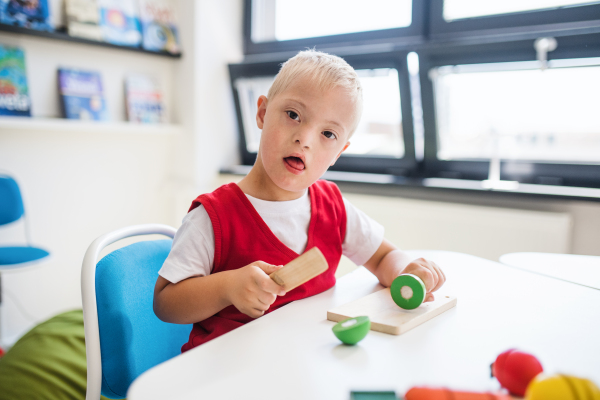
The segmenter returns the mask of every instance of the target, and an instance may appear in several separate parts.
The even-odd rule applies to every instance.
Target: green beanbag
[[[36,326],[17,341],[14,345],[0,360],[0,400],[28,399],[45,400],[81,400],[85,399],[87,375],[85,340],[82,310],[73,310],[56,316]]]

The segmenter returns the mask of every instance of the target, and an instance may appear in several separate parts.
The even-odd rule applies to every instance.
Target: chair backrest
[[[19,187],[15,180],[9,176],[5,175],[0,175],[0,225],[8,224],[17,220],[23,215],[24,211],[23,203]]]
[[[187,341],[192,326],[166,323],[158,319],[153,312],[153,291],[158,272],[170,251],[172,239],[138,242],[114,251],[104,257],[95,265],[95,293],[101,365],[101,394],[110,398],[125,398],[127,390],[134,379],[150,368],[179,354],[182,345]],[[90,321],[93,313],[88,310],[89,301],[84,301],[84,317],[86,332],[86,345],[88,356],[88,390],[86,398],[99,398],[100,393],[94,387],[99,387],[98,382],[91,383],[94,379],[94,353],[87,345],[93,346],[94,334],[87,335],[94,325]],[[82,292],[84,287],[82,275]]]

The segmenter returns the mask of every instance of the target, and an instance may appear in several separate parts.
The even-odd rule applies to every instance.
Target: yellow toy
[[[562,374],[548,375],[542,373],[535,377],[528,386],[525,396],[525,400],[600,400],[600,389],[590,380]]]

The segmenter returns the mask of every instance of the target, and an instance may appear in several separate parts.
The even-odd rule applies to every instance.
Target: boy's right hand
[[[278,295],[281,296],[286,294],[283,287],[274,282],[269,275],[283,267],[274,265],[261,261],[256,261],[246,266],[233,271],[235,275],[229,290],[229,300],[239,311],[253,318],[257,318],[263,315],[275,301]]]

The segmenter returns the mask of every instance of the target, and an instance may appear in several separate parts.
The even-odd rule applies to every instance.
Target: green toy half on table
[[[336,337],[345,344],[350,345],[356,344],[364,338],[370,330],[371,324],[369,317],[365,316],[356,317],[347,319],[336,324],[332,329]]]

